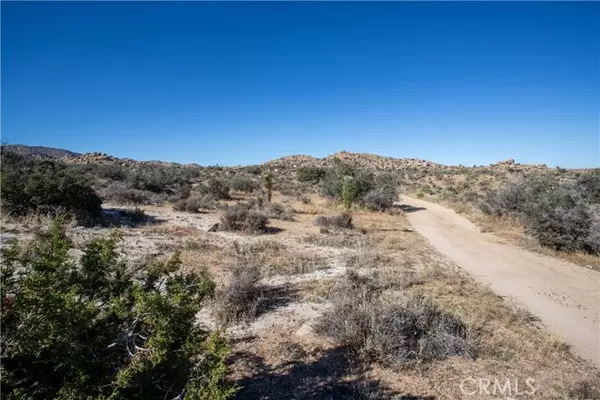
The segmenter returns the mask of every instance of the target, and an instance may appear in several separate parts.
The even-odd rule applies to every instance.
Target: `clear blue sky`
[[[121,157],[212,164],[250,164],[290,154],[326,155],[342,150],[374,153],[396,157],[417,157],[450,164],[486,164],[511,157],[520,162],[576,167],[599,167],[600,37],[600,3],[513,2],[337,3],[68,2],[16,3],[2,1],[2,123],[2,138],[5,142],[66,148],[77,152],[100,151]]]

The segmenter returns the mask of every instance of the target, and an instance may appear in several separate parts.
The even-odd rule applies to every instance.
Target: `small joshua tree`
[[[268,172],[266,173],[265,173],[263,177],[265,190],[266,192],[267,202],[271,202],[273,185],[274,178],[272,174]]]
[[[342,186],[342,197],[344,208],[349,211],[351,207],[356,195],[356,182],[354,177],[347,175],[343,177]]]

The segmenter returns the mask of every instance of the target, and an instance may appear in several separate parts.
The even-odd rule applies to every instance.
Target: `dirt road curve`
[[[511,296],[526,306],[555,334],[565,339],[577,354],[600,366],[600,273],[556,259],[532,253],[514,246],[493,243],[489,234],[481,233],[478,227],[453,211],[436,204],[403,196],[403,202],[408,211],[407,215],[415,230],[425,237],[437,250],[456,263],[482,283],[487,284],[500,296]]]

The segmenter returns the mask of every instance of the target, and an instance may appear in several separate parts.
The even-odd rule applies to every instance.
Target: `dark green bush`
[[[322,168],[318,167],[312,167],[300,167],[296,172],[296,177],[298,181],[303,182],[319,182],[323,178],[324,178],[326,174],[326,170]]]
[[[348,176],[353,178],[354,183],[353,184],[352,199],[351,203],[361,203],[364,196],[371,190],[376,187],[375,177],[372,172],[359,168],[354,168],[342,163],[338,163],[337,165],[328,169],[323,179],[323,186],[322,190],[324,195],[336,199],[341,199],[342,197],[344,177]]]
[[[88,220],[98,217],[101,213],[101,200],[89,184],[66,169],[62,165],[47,161],[27,160],[20,156],[10,152],[3,151],[2,155],[1,192],[2,207],[4,211],[17,215],[24,215],[31,212],[41,212],[55,215],[59,213],[67,212],[82,220]]]
[[[133,276],[116,252],[120,237],[117,233],[88,243],[78,263],[72,262],[68,254],[70,243],[60,222],[56,222],[51,233],[25,250],[15,245],[3,251],[1,276],[2,308],[1,320],[2,392],[9,399],[154,399],[171,398],[194,399],[226,399],[233,395],[234,389],[224,384],[226,348],[224,340],[197,327],[194,322],[205,298],[213,293],[214,283],[204,274],[185,274],[180,271],[180,262],[177,254],[165,262],[154,261],[147,265],[143,277]]]

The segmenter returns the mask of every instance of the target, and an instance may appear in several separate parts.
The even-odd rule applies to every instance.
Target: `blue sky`
[[[373,153],[396,157],[417,157],[450,164],[486,164],[513,157],[519,162],[576,167],[599,167],[600,33],[600,3],[513,2],[333,3],[71,2],[2,2],[2,55],[2,141],[65,148],[78,152],[99,151],[122,157],[208,164],[251,164],[290,154],[326,155],[342,150]]]

